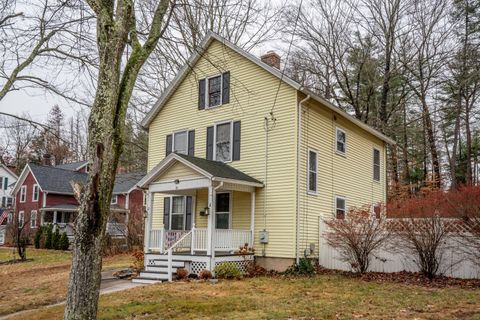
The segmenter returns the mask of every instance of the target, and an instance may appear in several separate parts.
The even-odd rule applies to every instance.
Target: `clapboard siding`
[[[322,106],[317,102],[311,100],[304,105],[302,116],[302,139],[300,157],[300,185],[299,200],[300,242],[299,251],[301,255],[311,243],[318,244],[319,226],[319,218],[332,217],[334,210],[335,195],[346,197],[346,207],[356,207],[386,201],[385,180],[385,148],[383,142],[369,133],[359,128],[340,115]],[[318,154],[318,195],[307,194],[307,157],[309,148],[316,150]],[[347,144],[345,156],[337,154],[335,150],[335,138],[337,126],[344,130],[347,136]],[[373,180],[373,147],[380,150],[382,159],[381,178],[379,182]],[[300,95],[298,99],[303,99],[304,95]]]
[[[241,121],[241,160],[232,162],[231,165],[257,179],[265,182],[265,140],[264,119],[272,108],[279,83],[279,79],[218,42],[214,40],[205,53],[169,100],[149,127],[148,169],[150,170],[164,158],[166,150],[165,136],[177,130],[195,130],[195,156],[204,158],[206,154],[206,128],[217,122],[226,120]],[[268,179],[266,187],[257,191],[255,230],[267,229],[270,233],[270,243],[265,246],[265,255],[275,257],[294,257],[295,221],[296,204],[295,200],[296,134],[296,90],[283,83],[278,93],[274,109],[276,124],[274,129],[269,132],[268,160]],[[224,72],[230,71],[231,86],[230,103],[212,109],[198,110],[198,80]],[[249,194],[240,195],[237,203],[235,193],[233,207],[243,212],[248,208],[245,217],[236,217],[234,212],[234,222],[246,227],[249,220]],[[156,195],[154,203],[153,227],[162,226],[163,199],[161,195]],[[206,191],[197,191],[197,213],[206,203]],[[265,190],[268,194],[265,219],[262,210]],[[204,225],[202,219],[197,216],[197,227]]]

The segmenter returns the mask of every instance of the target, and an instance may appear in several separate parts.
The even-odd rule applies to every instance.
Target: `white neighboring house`
[[[6,166],[0,163],[0,245],[3,245],[5,241],[6,225],[8,221],[11,217],[8,213],[13,211],[13,207],[15,202],[12,193],[13,188],[18,178],[18,176]]]

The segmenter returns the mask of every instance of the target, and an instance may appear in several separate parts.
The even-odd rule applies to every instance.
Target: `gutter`
[[[300,240],[299,233],[300,229],[299,225],[300,217],[300,203],[299,199],[300,187],[300,161],[301,151],[302,125],[301,127],[302,121],[302,104],[306,103],[311,97],[309,93],[305,98],[298,103],[298,119],[297,130],[298,128],[297,137],[297,181],[296,204],[296,232],[295,249],[295,253],[296,263],[299,264],[299,238]]]

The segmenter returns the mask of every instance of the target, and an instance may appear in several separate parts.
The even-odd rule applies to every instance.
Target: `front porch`
[[[248,260],[253,259],[253,255],[239,253],[240,247],[254,248],[254,234],[256,189],[263,186],[260,182],[225,164],[184,155],[170,154],[138,184],[147,190],[147,216],[145,226],[145,271],[141,276],[148,279],[147,275],[153,279],[155,275],[153,270],[164,272],[163,276],[158,274],[158,280],[171,280],[176,264],[186,268],[192,273],[198,273],[200,268],[212,271],[219,263],[230,261],[240,265]],[[219,170],[224,177],[219,177]]]

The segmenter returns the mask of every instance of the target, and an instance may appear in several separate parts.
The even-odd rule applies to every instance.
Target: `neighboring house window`
[[[11,224],[13,221],[13,213],[11,212],[9,212],[7,218],[7,224]]]
[[[33,202],[37,202],[39,198],[39,186],[36,184],[34,184],[33,187],[32,200]]]
[[[345,131],[339,128],[336,128],[336,151],[339,153],[345,154],[346,152],[346,135]]]
[[[4,178],[4,182],[3,186],[4,190],[7,190],[8,188],[8,177],[6,177]],[[1,188],[1,183],[0,186]]]
[[[24,223],[24,211],[19,211],[18,222],[18,227],[21,228],[23,227]]]
[[[185,203],[185,197],[183,196],[173,196],[172,199],[171,221],[171,230],[184,230],[184,225],[186,208]]]
[[[3,196],[1,200],[1,207],[4,208],[6,207],[7,203],[7,197],[5,196]]]
[[[36,210],[32,210],[31,212],[30,223],[30,227],[32,228],[36,228],[37,226],[37,212]]]
[[[318,167],[318,154],[317,152],[313,150],[309,150],[308,153],[308,178],[307,176],[308,192],[316,195],[317,191],[317,187]]]
[[[4,177],[0,177],[0,186],[1,188],[6,190],[5,186],[4,188],[4,182],[3,184],[4,179],[3,181]]]
[[[338,196],[336,196],[335,201],[335,217],[338,219],[344,219],[346,215],[346,202],[345,198]]]
[[[26,197],[27,187],[28,186],[24,185],[22,187],[21,185],[20,194],[20,202],[23,203],[26,201]]]
[[[224,162],[228,162],[232,160],[232,139],[233,141],[231,126],[231,122],[226,123],[218,124],[215,127],[215,142],[214,144],[215,150],[214,154],[215,158],[214,160]]]
[[[375,148],[373,150],[373,179],[376,181],[380,181],[381,166],[380,161],[381,163],[380,154],[380,150],[379,150]]]
[[[13,203],[13,197],[7,197],[7,207],[12,207]]]
[[[112,195],[111,201],[111,205],[112,204],[114,205],[118,203],[118,195]]]
[[[220,105],[229,103],[230,95],[230,72],[227,71],[223,74],[204,79],[200,79],[198,83],[199,87],[198,96],[198,109],[201,110],[215,107]]]
[[[218,193],[216,197],[216,216],[215,220],[216,224],[216,229],[229,229],[230,225],[230,193]]]

